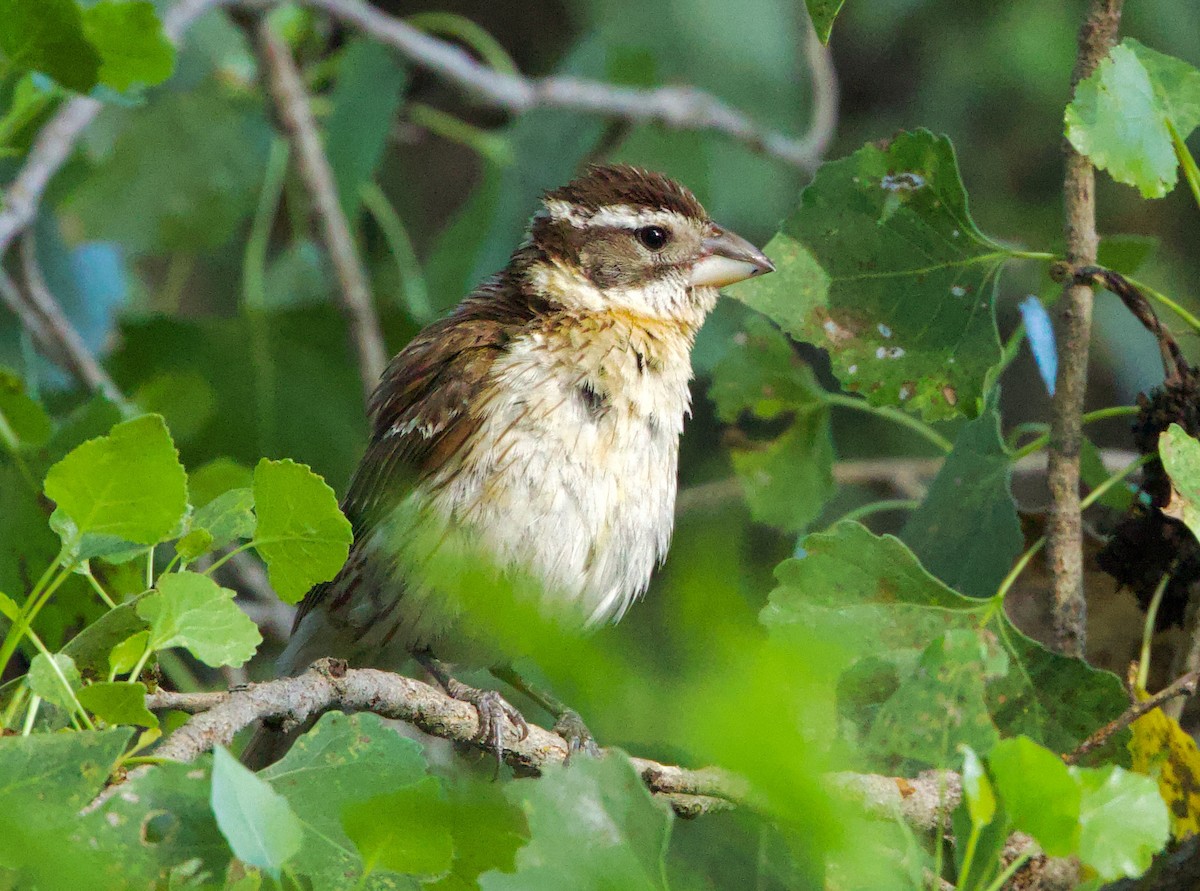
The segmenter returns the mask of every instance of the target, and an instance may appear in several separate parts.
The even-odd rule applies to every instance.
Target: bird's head
[[[750,242],[714,223],[694,195],[680,184],[660,174],[625,165],[595,166],[568,184],[545,194],[530,226],[530,242],[536,258],[526,272],[528,283],[542,296],[569,309],[591,312],[624,312],[670,321],[694,323],[712,308],[718,288],[775,269],[767,257]]]

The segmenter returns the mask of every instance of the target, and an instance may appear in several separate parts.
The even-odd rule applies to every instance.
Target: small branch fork
[[[1083,587],[1082,528],[1079,487],[1080,477],[1081,420],[1085,401],[1093,295],[1091,285],[1070,280],[1066,283],[1059,307],[1059,341],[1060,371],[1053,408],[1048,478],[1053,504],[1047,527],[1048,557],[1053,580],[1053,614],[1057,649],[1066,654],[1083,658],[1086,633],[1086,606]],[[1095,266],[1098,243],[1095,220],[1095,178],[1092,164],[1065,141],[1064,212],[1067,262],[1074,268]],[[1116,40],[1123,0],[1092,0],[1080,32],[1077,57],[1072,76],[1072,89],[1093,72]]]

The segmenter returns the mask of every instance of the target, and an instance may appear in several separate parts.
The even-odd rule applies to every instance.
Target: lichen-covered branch
[[[189,762],[216,745],[229,745],[237,732],[264,718],[299,725],[331,709],[346,712],[368,711],[387,718],[404,721],[432,735],[459,743],[478,745],[478,713],[472,705],[453,699],[428,684],[393,673],[370,669],[348,669],[336,660],[322,660],[300,676],[256,684],[227,693],[173,693],[161,690],[146,697],[149,709],[180,709],[194,715],[155,750],[158,757]],[[747,789],[736,778],[715,769],[695,771],[638,758],[631,759],[653,793],[668,800],[677,813],[690,817],[730,807],[747,799]],[[535,773],[546,764],[564,762],[568,753],[567,744],[558,735],[531,724],[524,740],[507,726],[502,739],[504,760],[520,772]]]
[[[1048,558],[1053,580],[1053,614],[1057,649],[1068,655],[1083,657],[1086,632],[1086,606],[1083,587],[1082,524],[1079,488],[1080,472],[1081,424],[1086,390],[1093,294],[1090,285],[1067,283],[1059,307],[1058,333],[1059,373],[1053,407],[1048,478],[1053,504],[1047,524]],[[1064,205],[1066,260],[1074,269],[1096,264],[1098,241],[1095,216],[1095,179],[1092,164],[1065,140]],[[1092,0],[1079,35],[1078,53],[1072,77],[1072,87],[1092,73],[1116,40],[1123,0]]]

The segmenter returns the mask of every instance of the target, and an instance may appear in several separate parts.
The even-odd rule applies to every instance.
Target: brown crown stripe
[[[581,176],[564,186],[546,193],[543,200],[560,200],[591,211],[613,205],[628,205],[638,208],[672,211],[694,219],[705,221],[709,218],[702,205],[688,189],[661,174],[624,164],[592,166]]]

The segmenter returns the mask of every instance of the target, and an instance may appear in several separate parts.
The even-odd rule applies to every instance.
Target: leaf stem
[[[150,590],[154,585],[154,566],[155,546],[150,546],[147,551],[145,574],[145,582],[146,590]]]
[[[849,521],[860,521],[864,518],[881,512],[914,510],[919,507],[921,501],[914,499],[893,499],[871,502],[854,509],[848,512],[830,526]]]
[[[254,539],[243,544],[231,550],[215,561],[204,571],[204,575],[210,575],[224,564],[235,556],[261,543],[258,539]]]
[[[898,409],[888,406],[874,406],[864,399],[837,393],[826,392],[823,397],[827,404],[835,405],[888,419],[915,432],[933,444],[944,453],[949,453],[953,448],[953,444],[928,424]]]
[[[396,265],[400,281],[400,289],[404,305],[409,315],[416,323],[423,325],[433,320],[436,314],[430,302],[426,282],[410,237],[401,218],[378,185],[368,181],[360,190],[364,205],[375,219],[383,234]]]
[[[1139,659],[1138,672],[1136,681],[1138,689],[1144,691],[1148,684],[1152,642],[1158,612],[1166,590],[1172,577],[1172,572],[1168,572],[1163,575],[1154,592],[1147,611],[1143,632]]]
[[[1016,250],[1012,250],[1008,252],[1012,258],[1019,259],[1050,262],[1059,259],[1059,256],[1053,253],[1047,252]]]
[[[1141,455],[1095,488],[1080,502],[1080,510],[1085,510],[1093,504],[1110,489],[1129,475],[1152,459],[1155,455]],[[1001,605],[1009,590],[1034,556],[1047,544],[1046,536],[1042,536],[1021,556],[1000,585],[994,599]]]
[[[960,880],[959,889],[965,889],[965,886],[961,884],[962,880],[969,878],[976,850],[981,832],[981,827],[973,823],[971,833],[968,839],[964,854],[961,868],[959,872]]]
[[[36,694],[33,694],[21,732],[21,736],[29,736],[32,731],[36,716],[40,707],[41,697]]]
[[[1136,415],[1140,410],[1139,406],[1131,405],[1129,406],[1113,406],[1086,413],[1082,416],[1081,423],[1085,425],[1098,421],[1112,418]],[[1050,439],[1050,433],[1047,431],[1025,445],[1013,451],[1010,457],[1014,462],[1037,452],[1046,447]]]
[[[56,577],[38,593],[38,589],[43,587],[43,580],[49,575],[50,569],[43,576],[23,607],[21,613],[9,629],[0,650],[0,675],[2,677],[9,661],[19,645],[21,638],[31,631],[32,623],[45,604],[57,589],[71,575],[72,566],[62,566]],[[51,565],[51,570],[61,564],[57,562]]]
[[[91,570],[89,561],[84,561],[82,565],[82,569],[81,573],[89,582],[98,595],[107,606],[111,609],[116,609],[116,604],[108,595],[95,577]]]
[[[1031,859],[1032,853],[1032,848],[1028,847],[1022,851],[994,881],[984,891],[1002,891],[1008,881]]]
[[[1170,118],[1166,118],[1165,122],[1170,133],[1174,149],[1178,160],[1198,207],[1200,207],[1200,173],[1195,160],[1178,130]]]
[[[1133,286],[1172,311],[1196,332],[1200,333],[1200,319],[1172,299],[1142,282],[1125,275],[1126,280]]]

